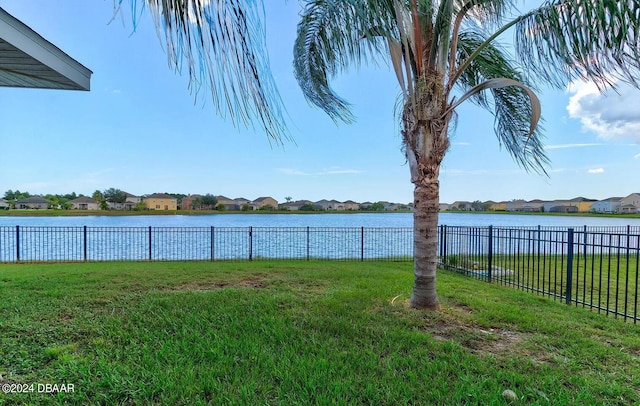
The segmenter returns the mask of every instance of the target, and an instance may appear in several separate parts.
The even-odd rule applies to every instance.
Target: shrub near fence
[[[639,289],[640,239],[640,227],[620,227],[542,228],[459,227],[439,226],[439,265],[470,276],[540,294],[571,304],[636,322],[640,320]]]

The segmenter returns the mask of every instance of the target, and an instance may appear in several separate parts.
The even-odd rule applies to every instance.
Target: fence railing
[[[539,227],[535,228],[469,227],[440,226],[438,262],[441,267],[491,282],[544,295],[571,305],[581,306],[596,312],[631,320],[635,323],[640,320],[639,289],[640,239],[640,227],[587,227],[573,228]]]
[[[193,261],[287,259],[373,260],[408,261],[413,260],[413,230],[409,228],[322,227],[60,227],[0,226],[0,262],[159,261]],[[569,228],[547,227],[475,227],[439,226],[438,264],[443,268],[495,283],[547,296],[566,303],[627,320],[639,321],[640,227],[591,227]]]
[[[44,262],[121,261],[198,261],[278,259],[384,260],[407,261],[413,259],[412,228],[319,227],[88,227],[59,227],[5,226],[0,228],[0,262]]]

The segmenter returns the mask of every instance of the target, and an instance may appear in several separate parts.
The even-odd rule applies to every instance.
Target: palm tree
[[[404,149],[414,187],[414,284],[411,304],[414,308],[439,308],[436,290],[436,268],[440,165],[450,145],[449,140],[455,126],[456,108],[465,101],[474,102],[494,114],[496,134],[499,142],[523,168],[544,174],[548,161],[543,150],[539,101],[534,92],[536,85],[547,84],[560,88],[575,80],[594,81],[602,90],[621,79],[637,87],[636,77],[640,66],[640,2],[628,0],[549,0],[524,13],[517,12],[515,0],[304,0],[294,51],[295,75],[308,101],[322,109],[335,121],[352,122],[349,104],[331,89],[329,79],[350,66],[381,60],[390,61],[400,84],[401,98],[400,120]],[[269,136],[277,139],[286,134],[280,114],[280,100],[268,72],[268,61],[262,55],[259,10],[251,0],[146,0],[166,36],[170,60],[178,67],[181,54],[189,64],[192,82],[208,81],[217,106],[227,106],[233,118],[248,122],[254,116]],[[509,30],[515,31],[513,56],[496,41]]]

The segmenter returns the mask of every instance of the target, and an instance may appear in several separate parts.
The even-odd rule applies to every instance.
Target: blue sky
[[[385,64],[351,70],[335,79],[332,87],[352,104],[357,123],[336,125],[323,112],[306,104],[292,73],[292,47],[298,15],[297,1],[267,1],[267,41],[273,71],[290,119],[290,131],[295,141],[273,146],[262,132],[236,127],[218,116],[203,90],[198,98],[188,92],[188,78],[170,70],[149,14],[142,15],[135,32],[128,17],[113,19],[113,1],[66,0],[60,3],[47,0],[0,0],[0,6],[94,72],[90,92],[0,88],[0,192],[17,189],[37,194],[73,192],[87,194],[113,187],[138,195],[157,192],[214,194],[251,199],[269,195],[282,202],[287,195],[294,199],[376,201],[383,200],[407,203],[412,201],[413,188],[400,146],[399,126],[393,114],[399,87],[392,72]],[[604,97],[585,84],[577,84],[564,91],[543,88],[540,94],[551,165],[548,178],[522,171],[500,146],[494,134],[492,115],[470,104],[460,107],[457,131],[441,168],[441,201],[469,200],[552,199],[582,196],[597,199],[639,192],[640,146],[640,109],[637,102],[639,92],[623,86]]]

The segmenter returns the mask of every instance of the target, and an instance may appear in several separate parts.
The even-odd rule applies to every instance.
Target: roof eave
[[[0,54],[0,86],[77,90],[90,90],[90,80],[93,72],[75,60],[20,21],[0,8],[0,39],[8,44],[19,58],[5,61]]]

